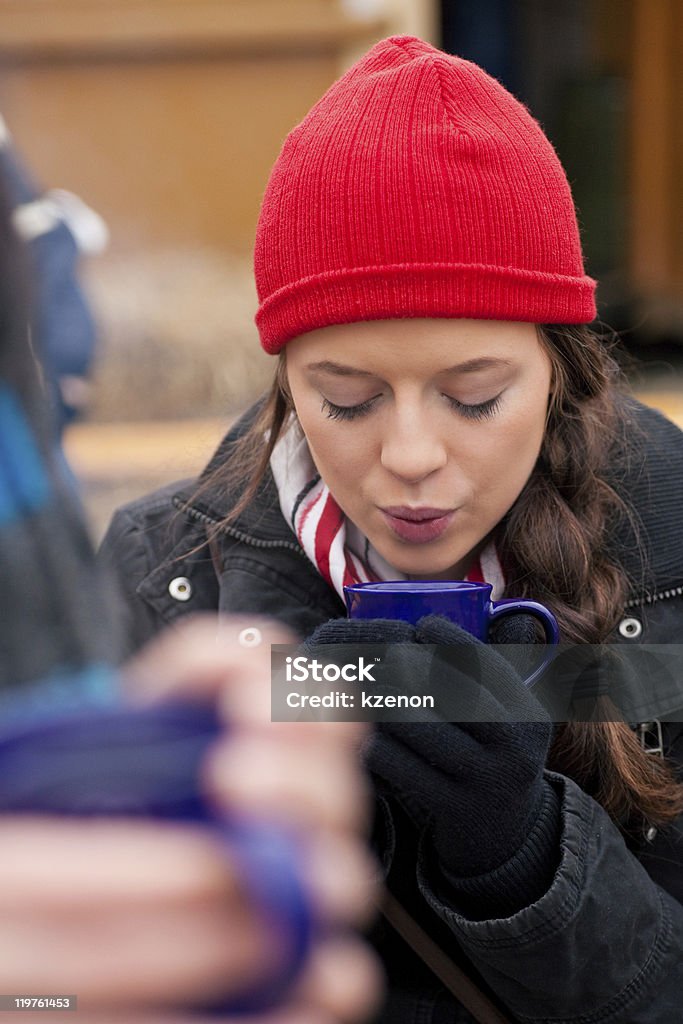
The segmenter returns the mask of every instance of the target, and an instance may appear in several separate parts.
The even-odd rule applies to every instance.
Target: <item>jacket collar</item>
[[[175,495],[174,504],[179,508],[189,506],[196,520],[202,517],[207,525],[218,523],[225,519],[238,499],[238,495],[227,484],[228,471],[216,475],[229,464],[236,444],[251,426],[260,410],[261,402],[257,402],[244,413],[231,427],[197,481],[191,486],[186,486]],[[278,492],[269,468],[254,499],[232,523],[230,533],[234,535],[242,534],[245,538],[266,544],[284,542],[297,543],[293,532],[285,521],[280,508]]]
[[[631,583],[631,604],[642,604],[683,593],[683,546],[681,542],[680,511],[683,506],[683,432],[660,413],[630,398],[623,400],[621,433],[615,444],[610,476],[610,482],[628,511],[613,527],[608,545],[609,552],[622,563]]]

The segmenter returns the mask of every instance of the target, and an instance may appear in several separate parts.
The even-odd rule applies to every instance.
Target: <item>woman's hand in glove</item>
[[[444,618],[429,615],[414,627],[397,622],[340,620],[321,626],[309,641],[310,646],[328,643],[407,643],[409,647],[389,647],[392,676],[417,669],[421,645],[430,645],[424,652],[425,669],[438,686],[461,690],[468,721],[407,724],[382,722],[366,744],[366,763],[387,793],[397,799],[424,836],[425,853],[435,855],[441,872],[450,884],[463,911],[481,916],[506,916],[540,897],[550,883],[559,855],[559,799],[543,774],[552,731],[548,717],[505,658]],[[457,646],[451,657],[438,657],[431,645]],[[522,619],[519,634],[506,639],[522,643],[529,626]]]

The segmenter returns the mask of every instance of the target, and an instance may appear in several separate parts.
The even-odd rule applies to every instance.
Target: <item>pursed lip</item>
[[[437,519],[452,513],[455,509],[442,509],[426,507],[413,508],[406,506],[381,507],[381,511],[393,518],[400,519],[410,522],[420,522]]]
[[[427,543],[437,539],[447,530],[453,519],[456,509],[439,509],[428,507],[413,508],[405,506],[392,506],[380,509],[387,525],[398,538],[409,543]]]

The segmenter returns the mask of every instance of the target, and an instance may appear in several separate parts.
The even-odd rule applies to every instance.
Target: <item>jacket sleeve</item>
[[[425,899],[456,936],[458,943],[516,1020],[529,1024],[617,1024],[673,1024],[681,1019],[681,993],[683,989],[683,907],[651,879],[602,808],[569,779],[549,772],[548,779],[558,788],[562,810],[561,856],[559,866],[549,889],[538,901],[505,919],[470,920],[458,913],[442,885],[424,836],[418,861],[418,883]]]
[[[164,626],[163,619],[155,610],[138,592],[138,587],[150,571],[148,547],[143,538],[141,525],[133,514],[125,507],[115,512],[99,549],[98,560],[112,581],[115,590],[116,610],[119,627],[125,639],[125,655],[131,655]]]

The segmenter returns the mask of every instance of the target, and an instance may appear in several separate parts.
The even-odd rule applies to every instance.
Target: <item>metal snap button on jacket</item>
[[[171,597],[178,601],[185,602],[191,598],[192,594],[192,586],[189,580],[185,577],[178,577],[169,582],[168,591]]]
[[[618,627],[618,631],[621,636],[628,639],[633,639],[637,638],[641,635],[643,628],[642,623],[637,619],[633,617],[623,618]]]

